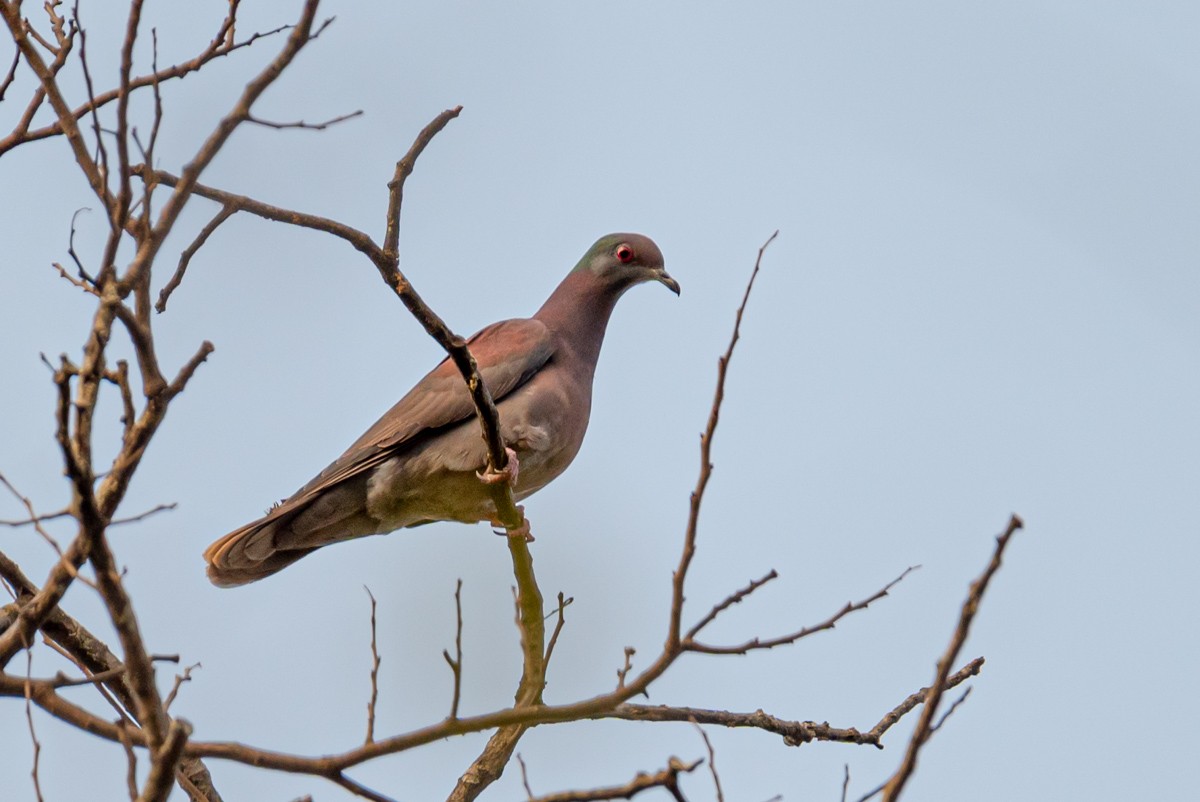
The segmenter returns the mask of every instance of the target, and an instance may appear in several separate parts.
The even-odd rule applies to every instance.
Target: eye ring
[[[627,264],[633,261],[635,257],[635,253],[631,246],[623,243],[616,248],[615,255],[618,261],[624,264]]]

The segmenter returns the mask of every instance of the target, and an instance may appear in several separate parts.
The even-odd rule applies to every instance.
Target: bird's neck
[[[561,347],[572,349],[579,364],[585,365],[594,370],[603,341],[607,325],[620,293],[604,285],[586,271],[576,271],[568,275],[533,317],[546,325],[559,341]]]

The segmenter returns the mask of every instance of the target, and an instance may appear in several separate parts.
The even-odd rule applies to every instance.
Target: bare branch
[[[417,159],[432,140],[451,120],[459,116],[463,107],[458,106],[444,111],[432,120],[417,136],[406,155],[397,163],[393,177],[389,183],[389,199],[383,248],[384,253],[398,264],[399,228],[402,208],[404,184],[414,168]]]
[[[889,729],[898,722],[901,718],[920,704],[929,696],[931,688],[925,687],[912,694],[890,711],[870,730],[869,735],[877,740]],[[963,666],[959,671],[947,678],[942,689],[947,690],[957,686],[970,677],[979,674],[985,662],[984,657],[978,657]]]
[[[740,602],[759,588],[778,577],[777,572],[773,569],[757,580],[753,580],[745,587],[736,591],[716,605],[685,634],[684,640],[689,641],[717,617],[722,612],[729,607]]]
[[[571,604],[575,600],[572,598],[565,598],[564,593],[560,591],[557,596],[558,605],[556,609],[551,615],[557,614],[557,621],[546,649],[545,655],[542,662],[548,666],[548,665],[560,634],[565,624],[565,607]]]
[[[104,378],[117,386],[122,400],[122,415],[121,419],[126,437],[132,429],[137,417],[133,402],[132,391],[129,381],[128,362],[122,359],[117,361],[117,369],[113,371],[105,371]]]
[[[690,498],[690,509],[680,561],[673,575],[672,597],[670,619],[664,654],[678,652],[681,648],[681,629],[684,599],[684,586],[688,569],[694,556],[701,504],[713,467],[711,460],[711,444],[718,423],[720,410],[723,400],[727,369],[740,335],[740,325],[765,251],[778,235],[777,230],[760,247],[756,261],[735,317],[735,322],[728,346],[723,356],[719,358],[717,383],[706,429],[702,435],[700,453],[701,465],[699,477]]]
[[[48,681],[53,687],[58,688],[98,684],[121,677],[126,669],[122,666],[90,676],[79,678],[70,678],[59,672],[53,679]]]
[[[383,259],[382,251],[366,233],[328,218],[287,209],[195,182],[190,189],[192,194],[220,203],[223,207],[246,212],[265,219],[320,231],[342,239],[364,254],[375,263]],[[152,169],[145,164],[132,166],[131,171],[144,181],[176,188],[183,179],[166,171]]]
[[[181,719],[174,719],[170,723],[166,736],[151,765],[147,778],[137,802],[165,802],[172,788],[176,770],[182,756],[184,747],[192,732],[192,727],[188,722]]]
[[[458,719],[458,713],[461,694],[462,668],[462,630],[463,624],[461,598],[462,580],[458,579],[456,586],[455,596],[456,616],[456,634],[455,643],[456,653],[455,657],[451,658],[448,651],[443,650],[443,656],[452,671],[453,681],[453,691],[449,719]]]
[[[288,122],[277,122],[261,119],[251,115],[247,117],[247,122],[278,130],[291,129],[322,130],[337,124],[364,115],[361,109],[356,111],[335,117],[319,123],[308,123],[304,121]]]
[[[113,702],[114,707],[122,717],[136,708],[127,680],[125,666],[100,639],[58,607],[53,607],[40,625],[52,646],[64,653],[85,671],[92,673],[91,682],[101,682],[102,693],[111,700],[110,691],[121,703]],[[54,681],[36,681],[44,700],[51,699],[52,708],[35,698],[34,702],[57,717],[113,741],[132,744],[131,738],[143,736],[137,729],[131,734],[115,724],[107,733],[97,733],[93,727],[97,722],[109,723],[82,710],[58,706],[60,697],[54,698]],[[221,802],[221,796],[213,785],[211,777],[203,762],[195,756],[185,756],[180,764],[180,776],[200,792],[197,798],[213,802]],[[41,597],[39,590],[7,556],[0,552],[0,575],[25,605],[22,610]]]
[[[693,720],[693,724],[699,733],[703,740],[708,754],[708,764],[713,781],[717,800],[717,802],[724,802],[724,798],[723,791],[715,764],[715,751],[709,738],[703,727]]]
[[[46,88],[40,82],[11,134],[0,141],[0,154],[28,138],[27,131],[34,117],[41,107],[46,97]],[[60,70],[64,67],[72,49],[74,38],[77,32],[75,25],[71,25],[69,31],[63,31],[60,20],[50,7],[49,12],[54,23],[55,31],[59,44],[57,48],[49,48],[55,57],[45,71],[52,77],[56,77]],[[30,26],[29,33],[37,39],[41,37]],[[15,56],[16,59],[23,53],[22,49],[18,46]]]
[[[174,379],[167,388],[168,399],[174,397],[183,391],[197,369],[215,349],[212,343],[206,340],[201,343],[197,351],[181,368]]]
[[[396,802],[393,799],[370,789],[339,772],[329,778],[336,784],[355,795],[376,802]]]
[[[30,684],[30,676],[32,669],[32,650],[28,650],[26,656],[26,678],[25,709],[28,728],[32,744],[32,761],[31,776],[36,796],[38,802],[44,801],[40,785],[39,768],[41,745],[37,737],[32,712],[32,701],[29,690]]]
[[[28,513],[28,518],[16,521],[0,521],[9,526],[16,527],[28,525],[33,526],[35,530],[55,551],[61,557],[63,553],[58,543],[40,524],[45,521],[67,516],[71,514],[70,510],[61,511],[45,515],[37,514],[30,499],[21,494],[17,490],[4,475],[0,472],[0,484],[4,485],[16,499],[20,501]]]
[[[867,608],[872,603],[888,595],[889,591],[920,566],[910,566],[895,579],[867,598],[857,602],[848,602],[845,606],[825,620],[815,625],[809,626],[789,634],[766,640],[755,638],[738,645],[730,646],[712,646],[694,641],[691,637],[692,632],[698,631],[701,626],[712,619],[708,617],[690,631],[682,643],[684,650],[709,654],[744,654],[752,650],[769,649],[783,645],[788,645],[818,632],[834,628],[837,622],[848,615]],[[714,608],[714,612],[720,612],[732,598],[735,602],[772,577],[769,575],[748,586]]]
[[[930,735],[939,731],[946,722],[957,709],[961,705],[966,701],[973,689],[972,687],[968,687],[950,706],[946,711],[930,729]]]
[[[0,101],[3,101],[5,93],[12,84],[15,78],[17,68],[20,62],[20,51],[15,49],[11,65],[4,78],[0,82]]]
[[[1016,531],[1024,527],[1021,517],[1012,515],[1005,531],[997,537],[992,557],[983,572],[970,586],[968,595],[961,608],[958,623],[947,648],[938,662],[933,689],[926,699],[922,714],[910,739],[903,761],[885,785],[883,796],[884,802],[895,802],[915,769],[919,751],[930,735],[932,725],[951,667],[966,639],[979,605],[991,579],[1000,568],[1004,550]]]
[[[155,151],[163,117],[163,105],[158,74],[158,47],[157,30],[152,28],[152,86],[154,101],[154,116],[148,145],[143,146],[138,138],[136,128],[131,132],[138,145],[142,161],[147,164],[155,164]],[[140,205],[141,211],[138,229],[142,232],[149,231],[152,224],[152,212],[151,205],[154,186],[143,183]],[[230,19],[236,12],[236,2],[232,2],[230,10]]]
[[[545,682],[545,619],[542,596],[534,572],[532,558],[526,540],[510,536],[507,540],[517,585],[515,590],[516,596],[517,621],[523,656],[523,671],[515,696],[513,710],[523,712],[540,710]],[[481,753],[460,777],[447,802],[470,802],[501,776],[528,724],[520,721],[496,729]]]
[[[522,783],[528,799],[533,799],[534,795],[529,782],[527,768],[525,763],[520,753],[517,753],[515,756],[520,768]]]
[[[126,755],[126,784],[130,801],[136,802],[138,796],[137,779],[137,756],[134,750],[133,745],[128,735],[129,725],[125,719],[121,719],[118,723],[121,736],[121,742]]]
[[[20,519],[0,519],[0,525],[6,526],[14,528],[22,527],[71,516],[71,511],[67,509],[63,509],[55,512],[37,515],[36,517]]]
[[[142,521],[160,512],[175,510],[178,506],[176,502],[159,504],[152,508],[141,513],[131,516],[112,520],[109,526],[114,526]]]
[[[369,744],[374,741],[374,733],[378,692],[378,673],[381,661],[377,648],[377,638],[376,615],[377,605],[376,600],[368,587],[363,585],[370,601],[370,648],[372,659],[371,668],[369,673],[370,687],[370,695],[367,707],[367,729],[364,743]]]
[[[235,206],[225,205],[203,228],[192,242],[182,251],[176,270],[167,283],[161,290],[154,308],[161,314],[165,309],[170,296],[181,283],[192,258],[221,224],[239,210]],[[155,182],[145,182],[148,188],[153,187]]]
[[[89,294],[99,297],[99,292],[94,286],[87,283],[68,274],[64,267],[59,262],[53,262],[52,265],[57,271],[61,277],[68,281],[72,285]]]
[[[182,685],[187,682],[191,682],[191,675],[194,670],[203,666],[198,662],[185,667],[182,673],[175,676],[174,683],[171,690],[163,701],[163,706],[164,710],[168,711],[176,698]]]
[[[661,709],[624,705],[613,711],[612,702],[641,691],[636,684],[618,693],[568,705],[511,709],[469,718],[443,722],[411,733],[379,741],[342,754],[318,758],[305,758],[257,749],[238,744],[191,742],[187,753],[203,757],[219,757],[271,768],[326,776],[382,755],[394,753],[455,735],[492,729],[514,724],[529,725],[576,720],[583,717],[647,718],[644,711]],[[813,740],[846,740],[869,743],[874,739],[852,731],[837,732],[830,728],[800,728],[792,730],[777,727],[783,735],[790,736],[796,744]],[[726,724],[710,716],[721,712],[679,707],[673,715],[669,720],[687,721],[691,716],[703,723]],[[50,711],[56,715],[67,715],[78,718],[79,714],[70,710],[59,700],[55,700]],[[83,718],[80,724],[103,735],[107,725],[102,721]],[[759,726],[747,717],[726,726]],[[969,673],[959,672],[965,678]]]
[[[234,131],[248,116],[254,103],[269,86],[274,83],[303,47],[311,40],[312,27],[319,0],[306,0],[299,19],[280,52],[257,76],[248,83],[234,107],[218,124],[185,168],[173,192],[161,211],[151,231],[141,241],[122,283],[125,288],[136,287],[153,262],[162,243],[184,207],[199,176],[217,154]]]
[[[78,277],[83,283],[89,285],[94,288],[96,287],[96,280],[84,267],[75,248],[76,223],[78,216],[81,212],[91,212],[90,208],[86,207],[81,207],[73,212],[71,222],[68,243],[68,254],[76,266]],[[99,295],[98,291],[93,294]]]
[[[618,679],[617,690],[625,688],[626,679],[632,668],[632,659],[636,652],[635,648],[627,645],[624,649],[624,661],[622,666],[617,672]]]
[[[698,760],[689,763],[685,763],[671,756],[667,767],[653,774],[640,773],[632,780],[622,785],[583,791],[570,791],[532,798],[529,802],[597,802],[601,800],[630,799],[643,791],[658,788],[667,789],[677,800],[682,798],[678,786],[678,778],[680,774],[693,772],[704,761]]]
[[[284,25],[268,31],[253,34],[245,40],[235,43],[232,39],[236,18],[237,3],[233,1],[229,15],[223,21],[217,33],[206,49],[192,59],[170,67],[128,80],[129,92],[169,80],[183,77],[198,70],[209,62],[227,55],[237,50],[253,45],[256,41],[292,29],[292,25]],[[30,131],[28,126],[44,98],[42,89],[22,116],[22,120],[10,135],[0,140],[0,155],[25,142],[30,142],[64,133],[64,126],[60,119],[41,128]],[[117,99],[120,93],[119,88],[97,94],[86,103],[67,113],[75,121]],[[75,31],[73,25],[63,46],[59,46],[50,74],[56,74],[66,60],[70,50],[70,37],[74,37]]]
[[[871,730],[864,732],[854,728],[838,728],[825,723],[790,721],[777,718],[760,710],[752,713],[742,713],[686,707],[656,706],[622,704],[608,712],[594,714],[591,718],[614,718],[633,721],[680,722],[715,725],[731,728],[745,727],[758,729],[781,736],[787,746],[798,746],[815,741],[841,742],[882,748],[882,736],[896,723],[930,695],[930,688],[923,688],[908,697],[875,725]],[[984,662],[983,658],[977,658],[947,678],[942,690],[949,690],[979,673]]]

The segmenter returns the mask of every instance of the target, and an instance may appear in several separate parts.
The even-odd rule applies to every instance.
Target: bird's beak
[[[679,283],[668,274],[665,270],[661,268],[655,271],[654,279],[661,283],[678,296],[681,290]]]

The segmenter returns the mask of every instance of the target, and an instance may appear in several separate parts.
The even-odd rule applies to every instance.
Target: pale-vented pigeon
[[[473,523],[496,519],[496,510],[478,472],[488,464],[486,450],[465,383],[453,363],[445,359],[324,471],[262,517],[218,539],[205,552],[210,580],[218,586],[238,586],[273,574],[316,549],[334,542],[445,520]],[[661,251],[651,239],[635,234],[610,234],[595,243],[532,318],[505,320],[481,330],[468,343],[498,408],[503,439],[516,468],[513,490],[517,500],[527,497],[561,474],[578,453],[589,420],[593,378],[607,324],[617,299],[630,287],[653,279],[679,294],[679,284],[665,272]]]

